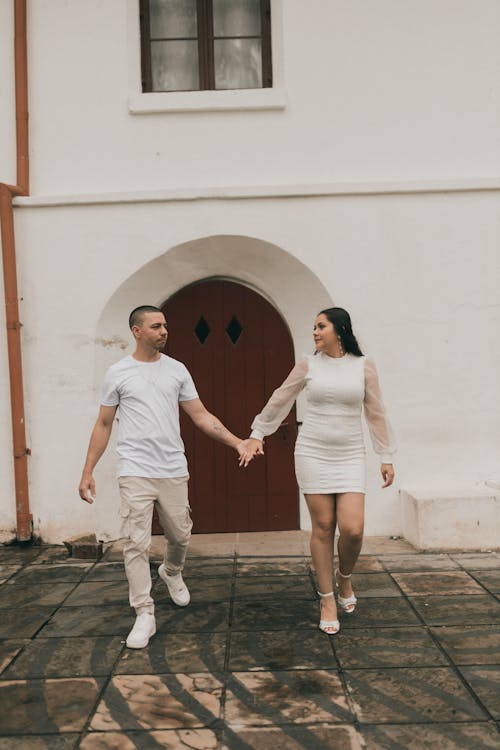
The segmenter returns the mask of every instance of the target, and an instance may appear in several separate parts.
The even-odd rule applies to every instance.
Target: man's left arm
[[[230,447],[236,450],[240,458],[245,454],[246,448],[242,439],[236,436],[229,431],[216,416],[210,413],[199,398],[179,402],[181,407],[184,411],[191,419],[197,428],[209,437]]]

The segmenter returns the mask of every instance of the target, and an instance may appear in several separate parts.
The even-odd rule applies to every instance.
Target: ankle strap
[[[352,577],[352,573],[347,575],[341,573],[340,569],[337,569],[337,572],[340,577],[346,579],[348,579]]]
[[[317,591],[318,595],[321,597],[325,597],[334,596],[334,592],[333,591],[328,593],[322,593],[319,591]]]

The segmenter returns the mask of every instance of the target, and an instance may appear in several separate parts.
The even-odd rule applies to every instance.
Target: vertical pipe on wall
[[[26,444],[22,363],[18,301],[12,194],[6,186],[0,184],[0,214],[6,317],[11,406],[16,503],[17,537],[18,541],[28,541],[32,535],[32,518],[29,507],[29,496],[27,462],[28,451]]]
[[[29,195],[29,144],[28,121],[28,80],[27,57],[27,17],[26,0],[14,0],[14,47],[15,69],[15,94],[16,128],[17,184],[25,195]]]
[[[13,208],[12,201],[14,195],[27,195],[29,191],[28,89],[27,72],[27,43],[26,0],[14,0],[15,101],[16,117],[16,148],[17,186],[0,183],[0,228],[2,248],[10,386],[16,504],[17,541],[29,541],[32,537],[32,517],[30,512],[27,457],[30,452],[26,445],[22,359],[19,315]]]

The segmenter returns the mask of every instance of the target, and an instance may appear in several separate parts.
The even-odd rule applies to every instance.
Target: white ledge
[[[338,196],[370,196],[408,194],[479,192],[500,191],[500,179],[463,179],[431,181],[378,182],[287,185],[225,186],[169,189],[150,191],[118,192],[17,197],[12,201],[16,207],[31,207],[134,203],[145,203],[208,200],[237,200],[298,198]]]
[[[165,92],[139,93],[129,97],[129,113],[138,115],[142,114],[219,111],[284,109],[286,105],[285,89],[264,88],[258,89],[181,92]]]

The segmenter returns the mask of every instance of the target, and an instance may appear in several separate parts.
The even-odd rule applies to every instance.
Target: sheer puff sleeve
[[[309,367],[308,358],[304,357],[295,366],[289,374],[285,381],[274,391],[261,413],[256,416],[251,425],[252,428],[251,437],[261,440],[266,436],[270,435],[276,431],[283,419],[289,412],[300,391],[304,388]]]
[[[382,463],[393,463],[393,455],[396,450],[395,438],[390,424],[387,418],[381,392],[376,368],[374,361],[368,358],[365,361],[365,385],[364,408],[365,416],[368,426],[373,447],[375,452],[380,455],[380,459]]]

